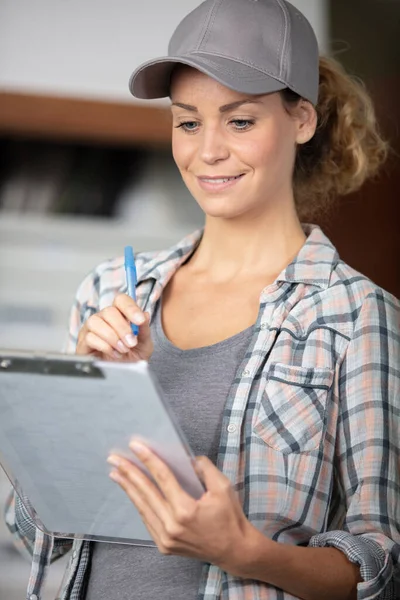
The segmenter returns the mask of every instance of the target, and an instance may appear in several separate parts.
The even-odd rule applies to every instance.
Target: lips
[[[240,178],[242,174],[235,176],[229,176],[211,177],[201,176],[198,178],[202,181],[212,183],[225,183],[232,180]]]
[[[211,177],[203,176],[199,176],[197,179],[200,187],[204,190],[208,192],[214,193],[225,190],[229,188],[234,187],[245,175],[243,174],[231,176],[229,175],[223,175]]]

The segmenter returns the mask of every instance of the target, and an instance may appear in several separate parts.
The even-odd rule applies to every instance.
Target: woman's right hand
[[[113,304],[88,318],[79,332],[76,350],[76,354],[85,355],[93,355],[103,360],[134,362],[141,360],[149,361],[154,348],[150,333],[150,313],[142,311],[133,299],[125,294],[120,294],[115,297]],[[139,333],[136,339],[132,332],[131,323],[139,325]]]

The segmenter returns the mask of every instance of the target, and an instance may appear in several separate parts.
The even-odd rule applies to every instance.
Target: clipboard
[[[114,542],[152,546],[154,543],[137,510],[124,491],[109,478],[110,466],[105,460],[111,452],[117,452],[145,469],[130,450],[128,444],[133,436],[140,437],[169,465],[183,489],[197,500],[205,491],[193,467],[193,454],[172,412],[163,399],[162,391],[146,360],[135,363],[119,363],[99,361],[89,357],[59,354],[42,354],[0,350],[0,463],[36,526],[45,533],[56,537]]]

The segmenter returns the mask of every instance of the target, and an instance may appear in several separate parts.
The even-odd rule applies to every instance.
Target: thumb
[[[149,336],[150,332],[150,314],[147,310],[146,312],[144,312],[145,319],[146,319],[144,323],[139,326],[138,340],[140,338],[145,339]]]
[[[130,350],[130,354],[137,360],[139,359],[148,361],[152,355],[154,347],[151,334],[150,323],[150,312],[145,312],[144,314],[146,318],[145,322],[139,326],[138,339],[138,344]]]
[[[230,481],[212,462],[207,456],[197,456],[195,462],[195,468],[196,472],[208,491],[226,491],[227,487],[230,487]]]

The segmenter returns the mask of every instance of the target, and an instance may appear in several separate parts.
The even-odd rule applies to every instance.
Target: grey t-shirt
[[[215,464],[217,459],[223,409],[228,392],[251,338],[253,326],[225,340],[210,346],[186,350],[181,350],[171,343],[165,335],[162,327],[160,299],[157,303],[151,325],[151,331],[155,350],[148,364],[158,379],[166,399],[170,404],[195,455],[207,455]],[[157,548],[105,543],[94,543],[90,572],[85,600],[154,600],[158,598],[165,600],[196,600],[202,566],[202,562],[189,558],[161,555]]]

